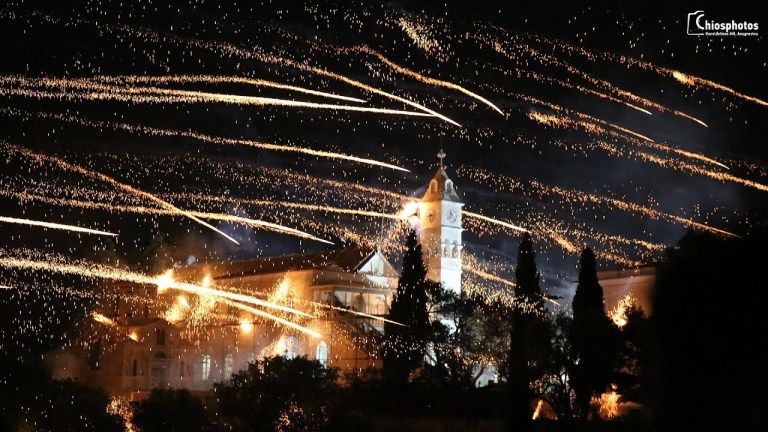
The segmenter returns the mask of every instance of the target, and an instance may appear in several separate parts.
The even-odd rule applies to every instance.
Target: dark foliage
[[[338,373],[336,369],[327,369],[318,362],[302,357],[293,359],[277,356],[249,364],[248,369],[234,374],[228,382],[214,385],[219,402],[218,406],[220,417],[227,427],[237,431],[323,431],[328,427],[333,408],[333,396],[338,389]]]
[[[532,238],[529,234],[525,234],[519,244],[516,272],[515,300],[516,305],[512,312],[510,346],[507,369],[507,380],[513,407],[511,415],[513,424],[522,427],[530,421],[532,415],[531,400],[534,395],[532,384],[544,374],[544,362],[549,357],[550,343],[550,331],[544,306],[544,300],[539,283],[539,273],[536,264]]]
[[[671,250],[658,272],[652,322],[657,354],[653,372],[655,393],[654,406],[659,430],[728,430],[732,431],[765,430],[768,423],[765,408],[767,401],[768,375],[765,371],[766,357],[764,346],[768,329],[762,310],[768,298],[763,270],[765,266],[767,232],[763,230],[744,239],[722,239],[703,234],[689,233],[679,243],[679,247]]]
[[[575,393],[577,416],[583,420],[589,417],[592,397],[600,394],[609,388],[617,363],[619,338],[618,331],[605,313],[603,291],[598,281],[595,256],[590,248],[585,248],[581,254],[579,279],[573,302],[573,322],[571,328],[571,347],[574,366],[570,377],[572,387]]]
[[[134,411],[133,422],[142,432],[202,432],[212,430],[212,424],[208,417],[202,400],[194,396],[186,389],[173,390],[169,389],[153,389],[148,398],[139,402],[134,402],[133,407]]]

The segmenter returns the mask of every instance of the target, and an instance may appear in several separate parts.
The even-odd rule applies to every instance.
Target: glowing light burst
[[[109,236],[117,236],[118,234],[104,231],[80,227],[78,226],[40,221],[35,220],[0,216],[0,223],[6,223],[26,225],[61,230],[91,234]]]
[[[116,324],[113,320],[107,317],[100,313],[94,311],[93,313],[92,311],[92,317],[96,322],[109,326],[115,326]]]
[[[616,307],[611,311],[610,310],[609,316],[613,322],[617,327],[622,328],[628,323],[627,311],[636,304],[636,300],[633,295],[629,293],[619,301]]]

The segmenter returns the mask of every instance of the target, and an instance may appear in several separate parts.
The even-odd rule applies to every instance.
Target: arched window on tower
[[[224,379],[229,379],[232,374],[233,374],[234,370],[234,361],[233,354],[229,353],[225,355],[224,364]]]
[[[327,367],[328,357],[328,346],[324,341],[320,341],[316,349],[316,359],[323,367]]]
[[[211,362],[211,356],[207,354],[203,356],[203,358],[200,377],[202,381],[207,381],[210,376]]]
[[[430,183],[430,192],[435,193],[439,192],[438,191],[437,182],[434,180],[433,179]]]
[[[446,245],[443,250],[443,256],[446,257],[450,257],[450,247]]]

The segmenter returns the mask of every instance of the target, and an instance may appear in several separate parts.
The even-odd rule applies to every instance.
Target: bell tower
[[[462,242],[462,209],[463,205],[451,179],[447,176],[444,166],[444,159],[446,155],[442,150],[438,153],[439,163],[438,171],[430,182],[426,192],[421,200],[421,206],[419,214],[420,226],[420,240],[428,273],[427,279],[442,283],[446,289],[457,293],[461,292],[461,280],[462,268],[461,264]]]

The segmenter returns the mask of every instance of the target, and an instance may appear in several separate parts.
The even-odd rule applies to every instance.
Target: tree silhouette
[[[767,402],[768,375],[765,371],[766,357],[764,349],[768,327],[761,311],[768,298],[764,273],[768,231],[764,228],[750,227],[750,233],[742,239],[725,239],[689,231],[658,267],[652,314],[650,320],[654,352],[651,375],[654,379],[653,407],[657,430],[725,430],[736,431],[767,430],[765,408]]]
[[[211,423],[207,416],[202,400],[194,396],[186,389],[171,390],[167,389],[153,389],[147,399],[133,403],[134,412],[132,422],[143,432],[203,432],[211,429]]]
[[[401,385],[407,382],[412,371],[422,364],[432,329],[430,325],[428,307],[429,290],[434,289],[434,284],[426,279],[427,273],[423,260],[421,247],[415,230],[411,230],[407,239],[402,269],[398,283],[397,291],[391,303],[389,319],[405,326],[385,322],[385,333],[387,340],[384,356],[384,377],[391,385]]]
[[[549,326],[546,320],[546,311],[544,307],[544,300],[539,283],[539,273],[536,264],[532,238],[527,232],[519,243],[516,272],[515,303],[512,313],[511,322],[510,351],[508,359],[507,377],[512,405],[512,423],[518,428],[530,421],[532,414],[530,402],[533,396],[531,384],[544,374],[544,361],[548,358],[550,347]]]
[[[322,431],[327,427],[332,406],[332,398],[337,389],[338,370],[331,368],[325,368],[318,362],[302,357],[291,359],[279,356],[248,364],[248,369],[234,374],[229,381],[214,386],[219,402],[218,406],[220,415],[229,430],[240,431]]]
[[[581,254],[579,279],[573,302],[573,321],[571,329],[571,347],[574,365],[570,378],[575,395],[575,403],[578,416],[584,421],[589,416],[592,397],[600,394],[610,386],[616,360],[617,330],[605,313],[603,291],[598,281],[595,255],[588,246]]]

